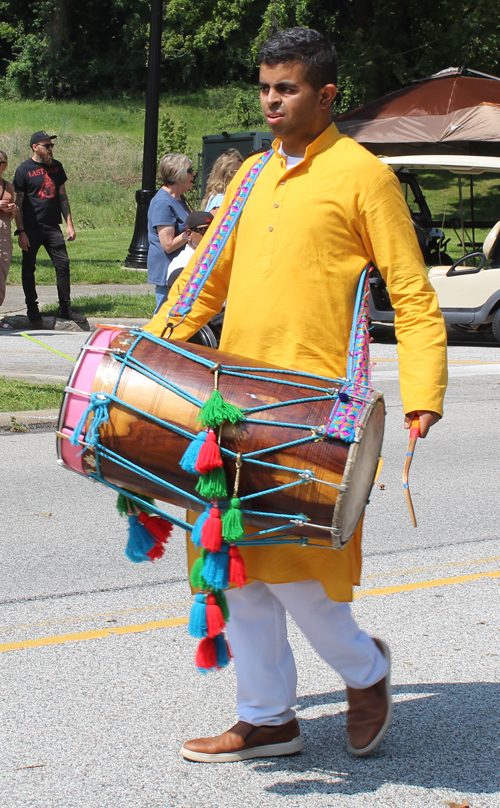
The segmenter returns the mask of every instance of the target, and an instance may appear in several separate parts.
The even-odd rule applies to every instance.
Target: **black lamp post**
[[[143,156],[142,189],[136,191],[137,210],[134,231],[128,254],[124,263],[124,267],[145,269],[147,265],[148,244],[147,223],[147,215],[150,202],[156,192],[158,130],[160,78],[161,44],[162,28],[163,0],[152,0],[151,11],[145,120]]]

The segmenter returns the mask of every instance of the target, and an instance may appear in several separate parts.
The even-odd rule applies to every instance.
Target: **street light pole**
[[[128,254],[124,263],[124,267],[146,269],[147,265],[148,244],[147,217],[150,202],[156,192],[158,128],[160,83],[161,42],[162,32],[163,0],[152,0],[151,11],[146,99],[143,157],[142,188],[136,191],[135,195],[137,206],[134,231]]]

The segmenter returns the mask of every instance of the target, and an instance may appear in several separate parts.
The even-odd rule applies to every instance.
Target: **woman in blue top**
[[[195,177],[195,173],[190,159],[184,154],[167,154],[159,162],[159,175],[162,182],[162,186],[151,201],[148,213],[148,281],[156,286],[156,313],[168,296],[168,287],[166,283],[169,263],[178,255],[185,245],[185,220],[191,210],[183,195],[191,190]]]

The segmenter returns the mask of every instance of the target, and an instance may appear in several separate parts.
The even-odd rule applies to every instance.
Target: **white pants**
[[[388,671],[388,663],[368,634],[360,630],[351,614],[350,604],[335,602],[328,598],[319,581],[310,580],[281,584],[269,584],[255,582],[240,589],[232,589],[226,592],[230,611],[227,633],[234,659],[237,677],[238,719],[254,725],[281,725],[291,720],[295,714],[297,675],[292,651],[287,639],[286,610],[321,657],[338,672],[348,686],[359,689],[369,687],[384,677]]]

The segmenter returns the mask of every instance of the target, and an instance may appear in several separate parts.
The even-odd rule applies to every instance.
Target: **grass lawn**
[[[144,114],[144,98],[114,101],[61,101],[53,102],[0,100],[0,147],[10,155],[5,178],[11,181],[16,166],[29,157],[29,135],[37,129],[46,129],[58,134],[54,156],[63,162],[68,178],[67,188],[77,232],[77,242],[68,245],[72,269],[72,283],[142,283],[146,273],[120,270],[132,237],[136,213],[135,192],[141,185]],[[168,95],[161,98],[160,115],[167,111],[176,123],[186,123],[188,135],[186,151],[196,165],[202,146],[202,136],[227,130],[234,132],[243,129],[230,121],[236,85],[189,93]],[[458,178],[449,172],[417,173],[435,222],[441,221],[444,211],[446,220],[459,216]],[[475,217],[479,220],[500,220],[500,177],[483,175],[475,178]],[[54,273],[47,258],[41,258],[36,280],[40,284],[54,283]],[[445,233],[451,239],[446,251],[455,259],[462,255],[460,240],[451,229]],[[16,245],[9,283],[20,283],[20,254]],[[468,179],[463,178],[465,219],[470,219]],[[476,241],[482,242],[486,231],[477,231]],[[254,130],[266,130],[263,122],[250,127]]]
[[[127,255],[132,232],[124,228],[103,228],[101,229],[77,231],[76,241],[67,244],[70,261],[72,286],[79,284],[125,283],[130,284],[138,284],[145,283],[147,279],[145,271],[125,270],[121,268]],[[37,261],[36,282],[40,285],[55,285],[55,270],[42,247]],[[21,284],[21,251],[17,245],[17,239],[14,239],[14,252],[7,283]]]
[[[83,296],[72,298],[72,308],[88,317],[98,317],[109,318],[113,317],[134,318],[152,318],[156,303],[153,287],[151,285],[151,293],[145,295],[137,294],[122,294],[110,295],[104,294],[95,296]],[[56,315],[58,307],[50,305],[42,309],[44,315]]]
[[[0,377],[0,412],[16,412],[60,408],[64,384],[40,384],[8,380],[4,377]]]

